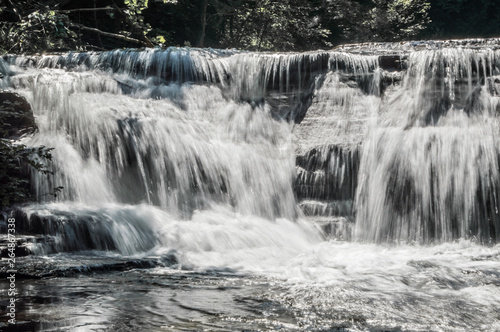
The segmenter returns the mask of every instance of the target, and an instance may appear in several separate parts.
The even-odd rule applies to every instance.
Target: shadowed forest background
[[[500,35],[500,13],[497,0],[234,0],[23,0],[0,0],[0,53],[38,53],[46,51],[85,50],[103,50],[126,47],[183,46],[222,48],[233,48],[263,51],[299,51],[330,48],[340,44],[373,41],[391,41],[477,37],[492,37]]]

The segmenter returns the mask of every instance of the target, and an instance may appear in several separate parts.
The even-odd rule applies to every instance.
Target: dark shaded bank
[[[29,200],[30,194],[29,159],[32,158],[33,151],[18,143],[18,141],[21,137],[35,133],[37,128],[31,107],[25,98],[16,93],[4,90],[0,90],[0,177],[0,206],[3,211],[12,204],[24,202]]]

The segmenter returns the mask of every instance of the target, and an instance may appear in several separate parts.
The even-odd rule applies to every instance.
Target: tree
[[[197,44],[198,47],[203,47],[204,45],[205,38],[206,32],[207,16],[207,12],[208,4],[209,0],[203,0],[201,6],[201,35],[198,43]]]
[[[496,37],[500,35],[500,12],[498,9],[498,1],[494,0],[429,0],[431,6],[429,13],[432,22],[424,32],[423,36],[427,38],[455,38],[478,37]]]
[[[63,2],[52,0],[8,0],[0,6],[0,51],[15,53],[39,53],[45,51],[101,49],[110,49],[120,47],[134,47],[143,46],[152,47],[167,40],[161,33],[167,34],[159,29],[153,29],[144,19],[143,12],[149,7],[149,0],[99,0],[100,7],[96,6],[97,1],[78,0],[69,2]],[[160,0],[162,4],[169,3],[173,0]]]
[[[318,16],[313,16],[314,8],[309,1],[303,0],[257,0],[251,1],[225,0],[214,0],[212,3],[214,15],[214,19],[210,22],[218,33],[221,47],[232,47],[255,50],[301,50],[324,45],[329,31],[322,28]]]
[[[368,20],[367,19],[371,1],[339,0],[324,0],[322,4],[322,11],[320,15],[320,18],[323,25],[328,28],[331,33],[329,40],[332,44],[350,43],[366,41],[369,34],[368,26],[362,23]]]
[[[371,31],[370,39],[380,41],[391,41],[404,40],[418,35],[423,30],[424,30],[430,21],[428,13],[431,4],[425,0],[372,0],[375,6],[369,12],[368,20],[364,24]]]
[[[306,50],[330,47],[337,44],[371,41],[394,41],[421,38],[491,37],[500,34],[500,14],[495,0],[264,0],[66,0],[3,0],[0,4],[0,52],[32,53],[50,50],[103,50],[126,47],[179,46],[190,46],[271,51]]]
[[[323,0],[309,1],[305,0],[179,0],[175,3],[150,2],[148,9],[144,10],[145,19],[152,27],[156,27],[168,32],[171,43],[179,45],[195,45],[199,47],[234,48],[257,50],[301,50],[325,46],[328,30],[322,28],[319,18],[317,3]]]
[[[29,1],[9,1],[5,5],[0,7],[0,52],[30,53],[39,52],[50,49],[71,48],[76,48],[76,33],[69,29],[69,20],[67,15],[55,11],[46,6]]]
[[[416,37],[427,27],[430,22],[429,14],[430,6],[429,1],[423,0],[324,0],[323,6],[325,14],[321,16],[324,25],[333,33],[330,39],[334,44],[373,41],[391,41],[404,40]]]

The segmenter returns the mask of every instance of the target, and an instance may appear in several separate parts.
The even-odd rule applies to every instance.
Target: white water
[[[410,56],[408,73],[401,86],[380,108],[380,115],[372,125],[362,153],[364,158],[360,167],[361,180],[357,198],[358,209],[356,231],[359,237],[375,241],[396,239],[406,241],[448,241],[458,238],[476,237],[486,242],[497,239],[499,234],[498,190],[500,181],[498,159],[500,151],[498,128],[499,92],[495,86],[495,75],[500,74],[495,64],[495,53],[489,50],[479,51],[455,49],[417,52]]]
[[[54,147],[53,177],[34,175],[34,189],[40,202],[24,208],[26,213],[43,217],[54,244],[37,243],[31,247],[38,256],[57,252],[94,250],[109,251],[109,257],[160,258],[174,254],[178,261],[173,267],[148,270],[149,275],[161,276],[188,271],[216,271],[265,277],[269,284],[264,298],[294,313],[295,321],[284,327],[293,330],[317,330],[346,326],[353,330],[461,331],[465,329],[492,331],[500,329],[499,245],[483,245],[500,237],[497,194],[499,189],[498,92],[495,84],[498,56],[495,52],[452,49],[411,53],[403,81],[381,90],[385,73],[374,57],[331,52],[290,55],[179,49],[117,52],[43,57],[30,66],[24,58],[11,58],[9,68],[0,60],[0,70],[10,74],[0,84],[24,95],[32,104],[40,132],[22,141],[29,145]],[[354,241],[338,241],[323,233],[314,222],[323,219],[345,225],[343,237]],[[56,186],[65,187],[55,201],[48,193]],[[298,204],[312,211],[305,217]],[[296,155],[301,155],[303,164],[296,166]],[[281,317],[270,309],[264,315]]]

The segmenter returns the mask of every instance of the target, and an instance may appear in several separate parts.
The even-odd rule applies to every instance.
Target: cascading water
[[[378,49],[347,47],[342,51],[275,54],[181,48],[134,50],[38,56],[6,56],[0,60],[1,87],[23,94],[33,107],[39,131],[21,141],[28,145],[53,147],[52,176],[33,173],[32,185],[38,203],[19,207],[14,214],[18,229],[25,232],[29,250],[34,254],[19,263],[22,274],[45,278],[21,284],[26,295],[20,300],[41,313],[26,318],[39,329],[204,330],[377,331],[460,331],[471,328],[488,331],[500,328],[500,268],[500,220],[498,211],[500,147],[498,131],[500,54],[493,46],[442,48],[419,44]],[[58,315],[72,305],[73,320]],[[59,185],[65,187],[56,198],[49,194]],[[61,299],[47,308],[46,296]]]
[[[495,75],[499,74],[497,66],[498,56],[491,50],[444,49],[437,51],[426,51],[413,53],[408,60],[408,71],[400,89],[389,96],[380,108],[380,115],[372,127],[363,148],[363,159],[360,169],[362,179],[357,194],[358,212],[356,226],[357,235],[361,238],[378,241],[394,240],[427,242],[432,241],[449,241],[453,239],[474,237],[486,242],[499,240],[500,228],[497,196],[500,190],[498,125],[499,97],[495,85]]]

